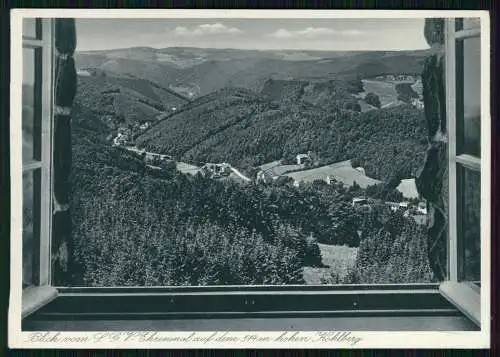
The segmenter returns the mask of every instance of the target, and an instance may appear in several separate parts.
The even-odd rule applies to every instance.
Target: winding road
[[[202,169],[197,166],[188,163],[182,162],[177,162],[177,169],[184,173],[195,174]],[[157,155],[161,157],[166,157],[173,160],[172,156],[168,155],[151,152],[141,150],[134,146],[123,146],[127,150],[132,151],[140,154],[144,152],[148,155]],[[231,171],[236,175],[243,180],[247,182],[253,181],[248,177],[243,174],[237,169],[228,164]]]

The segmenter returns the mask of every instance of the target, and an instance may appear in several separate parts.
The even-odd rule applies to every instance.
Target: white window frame
[[[457,83],[456,76],[456,43],[467,38],[481,37],[482,27],[469,29],[456,30],[456,18],[446,18],[444,35],[445,41],[445,72],[447,131],[448,145],[448,251],[448,280],[440,284],[440,290],[443,295],[475,323],[481,327],[481,291],[485,292],[482,285],[481,289],[469,282],[461,281],[459,275],[459,231],[458,223],[461,218],[458,211],[459,201],[459,196],[457,180],[457,166],[480,173],[481,177],[481,202],[487,202],[489,197],[485,195],[485,189],[489,189],[488,185],[484,188],[485,178],[491,173],[485,169],[490,165],[484,165],[484,160],[490,156],[489,148],[484,145],[484,139],[481,144],[481,158],[472,155],[462,154],[457,151],[457,109],[456,87]],[[489,122],[485,116],[484,100],[485,96],[482,92],[481,107],[481,138],[485,136],[485,128]],[[483,232],[486,228],[484,223],[488,221],[488,210],[484,210],[482,204],[481,213],[481,241],[484,243],[484,236]],[[485,80],[485,74],[486,68],[481,68],[481,91],[489,84]],[[485,281],[486,273],[483,262],[485,254],[481,255],[481,281]],[[484,41],[481,41],[481,56],[484,55]],[[483,250],[484,244],[480,244]]]
[[[39,72],[35,71],[35,84],[38,80],[41,91],[39,100],[35,101],[35,105],[40,105],[40,111],[41,129],[41,136],[40,140],[41,150],[40,161],[32,159],[27,162],[23,161],[22,170],[23,174],[40,169],[40,209],[38,250],[39,254],[38,265],[32,268],[37,270],[38,282],[22,290],[22,317],[24,318],[53,299],[57,296],[57,289],[51,286],[51,245],[52,223],[52,170],[53,113],[53,79],[54,45],[54,25],[52,19],[41,18],[37,20],[37,38],[22,35],[22,48],[36,49],[41,52],[41,67]]]

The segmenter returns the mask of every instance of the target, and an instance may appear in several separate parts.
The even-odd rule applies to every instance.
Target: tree
[[[284,186],[285,185],[289,185],[293,184],[294,180],[291,177],[287,176],[279,176],[274,182],[278,185]]]
[[[360,159],[356,157],[356,158],[351,159],[351,166],[354,168],[360,167],[361,165],[361,161]]]
[[[406,103],[410,103],[413,97],[414,98],[419,98],[418,93],[415,92],[412,87],[410,83],[398,83],[395,88],[398,94],[398,100],[400,100]]]
[[[348,192],[354,194],[354,195],[359,194],[363,191],[362,190],[359,184],[354,180],[352,186],[349,187]]]
[[[344,103],[344,109],[353,111],[358,112],[362,111],[361,110],[361,107],[357,100],[352,99],[354,100],[350,100]]]
[[[418,283],[431,282],[433,278],[428,259],[425,233],[412,219],[404,218],[400,212],[392,212],[382,205],[376,207],[367,215],[361,228],[362,236],[354,266],[344,279],[344,283]]]
[[[297,163],[296,155],[292,154],[293,153],[288,153],[286,156],[285,155],[281,161],[281,164],[286,165],[292,165]]]
[[[379,96],[372,92],[368,92],[365,97],[365,101],[366,103],[375,107],[380,108],[381,106],[381,104]]]
[[[173,160],[161,160],[159,167],[163,170],[167,172],[174,172],[176,169],[176,162]]]
[[[323,266],[321,252],[318,245],[315,240],[307,238],[306,243],[306,249],[304,259],[304,266],[316,266],[321,267]]]

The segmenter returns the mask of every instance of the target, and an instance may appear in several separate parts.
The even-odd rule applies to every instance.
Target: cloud
[[[283,29],[278,29],[278,30],[270,35],[270,36],[278,38],[289,38],[293,37],[293,34],[287,30]]]
[[[342,34],[346,35],[355,36],[361,35],[364,33],[361,31],[357,30],[353,29],[355,30],[346,30],[342,31]]]
[[[316,38],[335,35],[338,36],[355,36],[363,34],[358,30],[343,30],[339,31],[332,28],[318,27],[308,27],[302,30],[291,31],[281,28],[270,34],[271,37],[279,38],[283,39],[290,38]]]
[[[194,36],[192,37],[200,36],[220,34],[236,34],[241,33],[241,30],[235,27],[228,27],[223,24],[219,23],[212,24],[203,24],[190,28],[185,27],[181,26],[177,26],[174,30],[174,35],[179,36]]]
[[[331,35],[336,33],[337,32],[333,29],[329,28],[319,28],[309,27],[305,29],[300,31],[296,31],[296,35],[306,37],[310,37],[327,35]]]

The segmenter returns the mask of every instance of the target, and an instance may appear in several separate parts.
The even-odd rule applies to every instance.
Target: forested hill
[[[79,76],[75,104],[84,115],[93,117],[93,121],[97,120],[101,122],[100,128],[109,134],[119,127],[136,126],[146,122],[155,122],[159,116],[170,112],[173,107],[178,107],[189,102],[186,98],[168,89],[163,88],[147,80],[134,78],[126,78],[96,75],[97,76]]]
[[[354,52],[316,51],[297,53],[297,51],[263,51],[191,48],[171,48],[157,49],[141,47],[118,50],[80,52],[75,55],[77,68],[95,68],[116,76],[133,76],[151,81],[164,88],[171,88],[182,93],[190,93],[198,97],[228,86],[243,87],[259,91],[269,78],[305,80],[317,79],[326,80],[362,78],[368,78],[383,74],[395,74],[400,73],[417,74],[421,73],[423,60],[428,53],[424,50],[414,51],[388,51]]]
[[[302,80],[282,80],[270,78],[265,82],[261,92],[268,100],[286,103],[295,103],[299,101],[310,104],[316,105],[328,110],[334,110],[337,108],[348,108],[348,105],[357,102],[353,95],[363,91],[363,84],[359,79],[339,80],[327,80],[329,81],[319,80],[310,81]]]
[[[135,144],[150,151],[165,153],[190,162],[227,162],[244,170],[249,170],[257,165],[309,151],[316,152],[324,163],[351,159],[364,167],[369,176],[386,180],[397,174],[403,177],[412,177],[421,164],[426,143],[425,124],[422,111],[409,106],[376,110],[363,113],[343,109],[345,102],[351,100],[355,85],[350,82],[317,82],[305,83],[296,81],[283,85],[283,81],[269,81],[261,94],[247,90],[230,88],[211,93],[188,104],[180,111],[171,115],[138,137]]]

